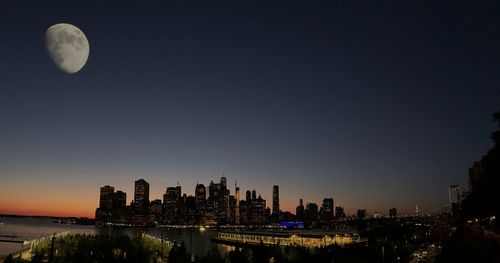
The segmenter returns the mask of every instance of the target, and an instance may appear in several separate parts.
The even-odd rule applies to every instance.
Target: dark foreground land
[[[383,229],[384,236],[376,229],[368,233],[369,239],[367,243],[344,246],[329,246],[317,248],[310,248],[295,246],[281,246],[277,245],[267,246],[263,244],[255,245],[236,246],[233,250],[223,254],[216,248],[210,250],[202,256],[191,257],[189,250],[183,243],[178,244],[164,243],[157,239],[147,235],[139,234],[132,237],[128,235],[68,235],[45,241],[33,247],[30,259],[8,257],[4,259],[4,263],[17,262],[166,262],[193,262],[220,263],[224,262],[249,263],[272,262],[326,262],[438,262],[500,262],[500,236],[497,232],[496,221],[487,220],[459,225],[447,241],[430,249],[429,242],[425,241],[414,243],[404,241],[398,242],[398,235],[406,236],[406,232]],[[418,251],[427,251],[425,256],[416,256]]]
[[[103,236],[70,235],[54,240],[52,248],[52,242],[48,241],[33,248],[31,259],[24,259],[7,257],[4,263],[15,262],[149,262],[243,262],[343,262],[372,262],[380,257],[374,250],[364,246],[340,247],[334,246],[312,249],[301,247],[265,246],[261,245],[249,246],[238,248],[223,255],[216,249],[209,250],[203,257],[192,257],[184,244],[175,244],[170,248],[158,241],[141,237],[117,236]]]

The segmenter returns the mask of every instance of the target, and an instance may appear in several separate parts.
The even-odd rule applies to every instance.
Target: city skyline
[[[396,207],[399,214],[410,214],[417,206],[422,210],[440,207],[448,202],[447,186],[456,184],[466,190],[468,170],[492,144],[489,136],[494,128],[490,115],[498,109],[500,78],[500,35],[492,33],[500,22],[495,1],[473,0],[456,5],[455,1],[436,2],[406,1],[397,4],[339,1],[256,1],[244,2],[187,0],[130,2],[118,1],[5,1],[0,4],[0,58],[0,213],[91,216],[98,201],[97,189],[107,183],[130,194],[134,191],[129,182],[142,177],[151,184],[150,196],[160,200],[166,187],[180,183],[188,194],[193,194],[196,182],[207,183],[225,173],[233,186],[235,179],[243,189],[257,189],[272,208],[272,185],[280,185],[280,210],[293,212],[299,199],[319,204],[330,195],[352,215],[360,208],[387,214],[390,208]],[[45,36],[48,28],[58,23],[68,23],[80,28],[88,40],[83,69],[73,74],[61,70],[46,49]]]
[[[381,205],[377,203],[375,207],[363,206],[363,205],[355,207],[346,205],[338,201],[343,199],[337,197],[333,194],[323,196],[316,199],[306,197],[298,195],[299,199],[294,200],[282,197],[290,195],[282,189],[279,193],[278,200],[290,200],[292,202],[284,204],[279,201],[279,207],[281,212],[289,212],[295,215],[296,209],[300,202],[303,202],[304,206],[309,203],[314,203],[320,206],[322,201],[329,197],[335,201],[335,207],[340,206],[347,216],[356,216],[360,209],[366,210],[368,216],[375,214],[389,216],[389,211],[395,207],[388,204]],[[139,179],[135,177],[126,187],[122,184],[110,183],[98,186],[96,189],[109,186],[115,190],[126,194],[125,204],[130,206],[133,201],[136,191],[134,186],[131,182],[138,180],[144,180],[148,183],[148,187],[155,189],[154,193],[148,190],[149,202],[156,200],[162,200],[167,188],[175,186],[182,186],[182,191],[180,195],[195,196],[195,191],[198,184],[204,184],[207,188],[211,181],[217,182],[221,177],[216,177],[207,182],[202,182],[198,181],[191,187],[185,186],[179,182],[169,184],[158,187],[143,178]],[[89,203],[89,207],[82,207],[74,212],[67,213],[65,212],[61,213],[56,210],[48,210],[44,208],[38,210],[26,209],[22,206],[20,210],[13,209],[6,208],[1,214],[44,216],[51,216],[86,217],[93,218],[95,214],[95,207],[101,207],[100,202],[99,195],[92,195],[83,199],[92,199],[92,203]],[[256,191],[261,195],[264,200],[268,200],[267,206],[270,210],[272,216],[273,206],[273,195],[274,187],[279,185],[270,185],[271,191],[262,190],[255,188],[248,188],[238,184],[238,188],[240,191],[240,201],[243,195],[243,199],[246,191]],[[411,207],[398,207],[399,214],[404,215],[415,215],[415,206]],[[235,185],[231,184],[230,179],[227,184],[232,196],[235,194]],[[76,198],[69,196],[69,199],[78,200],[79,204],[83,203],[81,197]],[[426,211],[439,207],[424,207],[421,211]],[[445,190],[445,204],[448,196],[448,187]],[[220,176],[226,178],[224,172]],[[93,192],[99,192],[99,189]]]
[[[240,199],[240,188],[235,181],[233,195],[229,187],[227,179],[224,175],[217,181],[211,180],[207,186],[197,182],[194,195],[190,195],[182,191],[182,186],[179,184],[167,187],[162,199],[152,199],[149,194],[150,183],[143,179],[135,180],[133,198],[128,205],[126,201],[126,193],[110,185],[100,186],[99,204],[95,211],[95,221],[97,225],[127,225],[146,226],[169,225],[252,225],[257,226],[268,225],[299,224],[303,226],[316,228],[330,226],[338,220],[342,220],[356,218],[361,221],[367,217],[367,210],[361,208],[357,210],[357,214],[346,214],[344,206],[335,202],[333,197],[324,197],[320,206],[317,202],[306,202],[305,206],[302,198],[299,202],[294,212],[280,210],[280,200],[279,185],[273,185],[272,208],[265,204],[269,204],[256,189],[246,190],[244,198]],[[390,208],[388,214],[375,211],[372,215],[375,218],[388,217],[393,218],[398,216],[396,208]],[[415,212],[403,217],[418,217],[430,214],[419,212],[418,207]],[[455,204],[457,208],[459,202],[450,200],[450,205]]]

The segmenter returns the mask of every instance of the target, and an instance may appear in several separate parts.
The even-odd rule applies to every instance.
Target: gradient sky
[[[423,211],[447,203],[447,186],[454,183],[467,187],[467,168],[491,147],[489,135],[494,128],[490,115],[500,108],[500,2],[481,0],[363,1],[334,0],[212,1],[59,1],[0,1],[0,213],[42,214],[92,216],[98,204],[99,187],[107,183],[127,192],[127,202],[131,201],[134,180],[144,177],[151,185],[151,199],[160,198],[167,187],[180,183],[185,193],[192,194],[197,181],[206,185],[212,180],[218,181],[223,171],[232,187],[236,178],[242,190],[255,189],[271,204],[272,184],[280,185],[281,209],[293,211],[299,200],[321,203],[323,197],[332,197],[350,213],[361,207],[387,214],[390,207],[397,207],[401,213],[411,213],[417,203]],[[45,50],[44,33],[50,25],[62,22],[74,24],[85,32],[91,44],[89,61],[81,71],[73,75],[63,73],[53,64]]]

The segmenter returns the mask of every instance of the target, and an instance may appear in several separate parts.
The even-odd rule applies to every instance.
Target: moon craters
[[[45,37],[46,47],[50,57],[59,69],[67,73],[77,73],[85,64],[89,55],[89,43],[84,33],[78,28],[70,24],[57,24],[48,28]]]

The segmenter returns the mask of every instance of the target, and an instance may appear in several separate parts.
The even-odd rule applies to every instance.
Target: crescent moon
[[[90,46],[86,36],[79,28],[73,25],[64,23],[59,23],[48,28],[45,35],[45,42],[47,51],[51,59],[60,70],[70,74],[75,73],[82,69],[87,62],[90,50]]]

